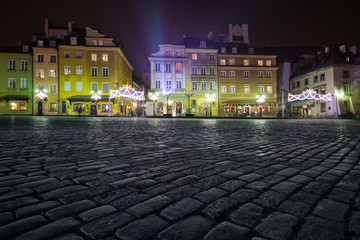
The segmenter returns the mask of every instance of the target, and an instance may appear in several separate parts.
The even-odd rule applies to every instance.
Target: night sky
[[[349,45],[360,45],[360,33],[359,8],[354,5],[356,1],[341,0],[334,3],[328,1],[254,0],[249,1],[235,0],[221,0],[217,1],[209,0],[133,0],[129,1],[99,0],[74,0],[50,1],[39,0],[35,1],[7,1],[6,6],[2,6],[0,16],[2,33],[0,40],[0,46],[15,46],[19,40],[30,40],[30,33],[44,31],[44,18],[49,18],[53,25],[66,25],[69,20],[73,20],[81,27],[89,26],[94,23],[101,24],[101,32],[122,42],[125,48],[125,54],[134,67],[134,74],[140,76],[145,67],[147,58],[151,53],[158,51],[158,44],[167,43],[177,43],[181,41],[184,34],[190,37],[202,37],[207,35],[208,31],[212,31],[215,37],[221,33],[226,33],[228,24],[245,23],[249,24],[250,42],[258,46],[321,46],[336,43],[343,43]]]

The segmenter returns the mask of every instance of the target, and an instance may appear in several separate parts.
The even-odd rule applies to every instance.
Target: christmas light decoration
[[[256,96],[257,100],[256,102],[261,104],[265,102],[265,98],[266,96],[265,95],[261,95],[261,96],[258,95]]]
[[[110,90],[109,98],[122,97],[123,97],[129,100],[144,100],[144,92],[142,91],[137,91],[130,86],[128,84],[117,90]]]
[[[290,93],[288,95],[288,101],[291,102],[300,100],[314,100],[321,101],[319,100],[326,101],[331,101],[331,94],[329,93],[325,95],[321,94],[319,94],[313,90],[311,89],[305,90],[302,94],[294,95]]]
[[[36,89],[35,92],[38,93],[34,96],[40,99],[41,100],[42,100],[48,97],[45,93],[47,92],[47,89],[44,89],[40,90]]]

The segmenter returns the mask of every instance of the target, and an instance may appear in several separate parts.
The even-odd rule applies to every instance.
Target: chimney
[[[357,53],[357,48],[355,45],[350,47],[350,52],[354,54],[355,56]]]
[[[243,40],[244,43],[249,44],[249,40],[248,29],[248,24],[242,24],[241,26],[242,30]]]
[[[232,24],[229,24],[228,27],[228,42],[233,42],[233,30],[232,32],[233,27],[232,29]]]
[[[347,52],[346,51],[346,46],[345,45],[341,45],[340,47],[339,45],[339,51],[343,53]]]
[[[74,22],[73,21],[69,21],[68,24],[68,31],[70,34],[73,30],[73,26]]]
[[[212,41],[213,39],[213,32],[211,31],[209,31],[207,36],[208,40]]]
[[[47,17],[45,20],[45,28],[44,26],[45,30],[45,32],[44,30],[46,38],[50,37],[49,36],[49,21]]]

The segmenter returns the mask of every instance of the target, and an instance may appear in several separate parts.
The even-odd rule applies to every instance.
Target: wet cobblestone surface
[[[360,239],[360,122],[349,120],[325,120],[199,119],[152,119],[49,117],[4,117],[0,117],[0,239],[215,239],[219,240],[244,239],[313,239],[320,240],[343,239]]]

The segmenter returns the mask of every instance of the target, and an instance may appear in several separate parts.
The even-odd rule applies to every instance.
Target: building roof
[[[277,55],[277,62],[282,62],[289,61],[293,62],[298,60],[300,56],[304,55],[305,54],[314,54],[318,52],[319,51],[321,51],[322,47],[265,47],[261,49],[263,49],[273,53]]]

